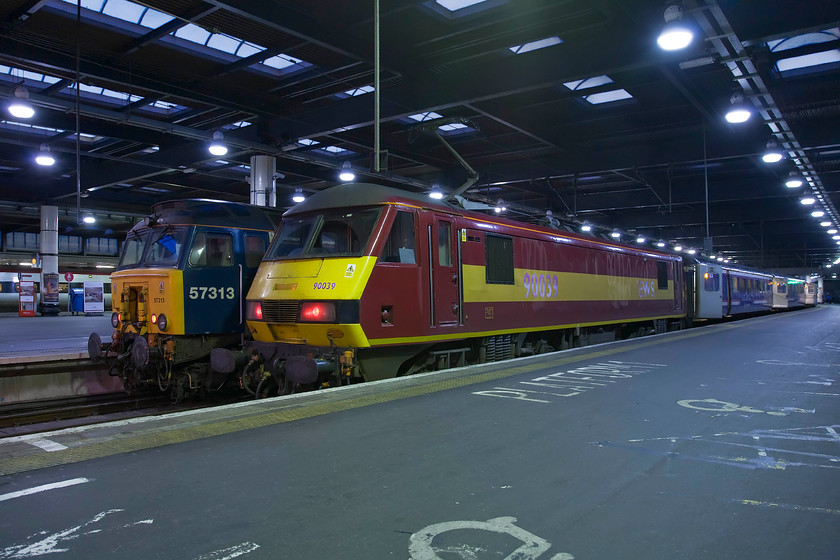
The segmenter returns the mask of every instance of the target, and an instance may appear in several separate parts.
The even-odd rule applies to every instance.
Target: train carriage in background
[[[115,329],[110,343],[102,344],[96,332],[90,335],[89,352],[92,358],[104,357],[110,361],[110,374],[121,376],[127,391],[155,387],[171,391],[175,400],[222,387],[227,376],[216,376],[209,368],[209,355],[212,349],[222,346],[241,347],[244,330],[244,297],[279,221],[279,211],[239,203],[195,199],[159,203],[154,206],[152,214],[128,232],[116,272],[111,275],[113,306],[112,324]]]
[[[372,184],[346,184],[317,193],[288,211],[247,296],[247,322],[254,339],[243,356],[226,350],[213,351],[212,368],[226,373],[243,366],[242,381],[253,386],[269,375],[289,389],[297,384],[338,383],[391,377],[461,363],[491,361],[680,327],[685,319],[681,257],[466,211],[413,194]]]
[[[106,311],[111,308],[111,286],[110,276],[99,271],[93,272],[75,269],[70,270],[59,267],[59,311],[75,313],[71,306],[71,289],[84,289],[84,282],[99,282],[103,283],[104,299],[103,304]],[[41,293],[41,273],[39,269],[31,269],[24,272],[0,272],[0,312],[17,312],[19,307],[18,289],[21,277],[34,279],[36,295]]]

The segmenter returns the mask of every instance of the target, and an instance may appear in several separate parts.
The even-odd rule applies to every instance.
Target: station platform
[[[25,363],[54,360],[87,358],[87,341],[90,333],[96,332],[105,340],[109,340],[113,331],[110,321],[111,312],[93,316],[63,314],[51,316],[19,317],[17,313],[5,312],[0,314],[0,363]]]
[[[592,558],[771,559],[840,557],[840,406],[840,306],[821,307],[522,359],[182,413],[0,439],[0,557],[27,557],[61,551],[62,558],[77,559],[117,554],[124,559],[349,559],[394,558],[418,560],[478,559],[563,560]]]
[[[17,313],[0,313],[0,404],[35,401],[75,396],[113,393],[122,391],[122,384],[119,378],[109,376],[101,363],[96,364],[88,359],[87,341],[90,333],[97,332],[103,340],[109,340],[113,329],[110,324],[110,313],[92,316],[63,314],[56,316],[19,317]]]

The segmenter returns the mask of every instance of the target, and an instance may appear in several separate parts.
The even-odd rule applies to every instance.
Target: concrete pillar
[[[276,193],[275,186],[276,160],[274,156],[260,155],[251,156],[250,197],[250,203],[259,206],[263,206],[276,207]]]
[[[59,313],[58,278],[58,209],[54,206],[41,206],[40,254],[41,258],[40,298],[41,298],[41,315],[54,315]]]

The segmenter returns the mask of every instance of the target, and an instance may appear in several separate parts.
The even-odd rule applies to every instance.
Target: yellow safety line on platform
[[[202,425],[180,425],[174,428],[156,427],[152,433],[139,433],[136,424],[132,428],[136,433],[115,435],[113,439],[83,443],[77,446],[54,452],[41,452],[0,460],[0,475],[6,475],[131,452],[238,432],[408,398],[534,372],[546,368],[628,352],[717,332],[719,328],[701,328],[628,345],[624,344],[591,352],[577,352],[573,355],[546,355],[523,365],[496,369],[491,366],[505,363],[486,364],[487,371],[458,377],[459,368],[442,371],[427,377],[405,377],[405,382],[417,381],[417,385],[378,393],[342,398],[338,392],[331,393],[328,397],[341,399],[333,402],[309,404],[291,403],[281,410],[266,412],[245,412],[238,418],[218,420]],[[716,325],[720,328],[729,329],[756,323],[751,321],[743,323]],[[376,382],[353,387],[375,389]],[[313,391],[312,396],[316,397],[320,394]]]

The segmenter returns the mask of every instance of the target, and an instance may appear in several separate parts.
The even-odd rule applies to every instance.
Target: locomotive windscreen
[[[376,208],[347,212],[327,213],[296,218],[284,219],[279,232],[266,256],[267,260],[290,258],[298,258],[330,256],[360,256],[367,245],[381,210]]]

